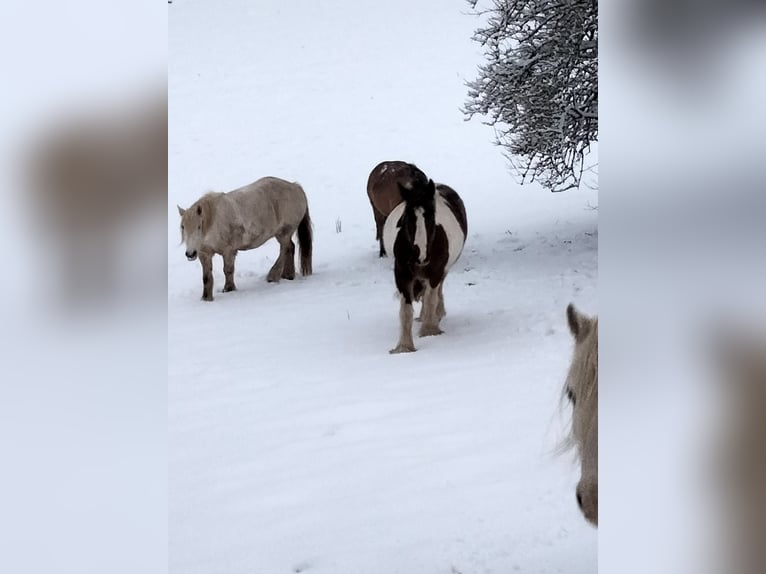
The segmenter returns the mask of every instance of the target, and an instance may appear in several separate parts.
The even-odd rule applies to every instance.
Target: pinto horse
[[[415,180],[409,186],[397,184],[403,200],[389,215],[384,226],[383,235],[386,250],[394,255],[395,263],[394,267],[395,283],[400,296],[400,337],[397,345],[390,353],[412,352],[416,350],[412,339],[413,301],[422,301],[420,337],[442,334],[439,321],[446,315],[443,293],[443,283],[450,268],[457,260],[462,252],[467,234],[467,219],[464,205],[458,194],[448,186],[441,184],[435,185],[431,179],[426,182]]]

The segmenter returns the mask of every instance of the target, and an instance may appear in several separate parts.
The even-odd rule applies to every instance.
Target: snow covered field
[[[568,417],[559,410],[559,395],[572,349],[563,309],[572,300],[585,312],[597,313],[597,192],[586,189],[557,194],[515,184],[489,129],[477,120],[465,122],[459,109],[482,56],[470,37],[477,23],[463,1],[423,0],[416,2],[233,0],[214,2],[176,0],[169,7],[169,210],[168,237],[169,389],[169,565],[171,573],[293,574],[388,574],[587,573],[597,571],[597,532],[582,519],[573,494],[579,471],[570,454],[555,454]],[[432,178],[454,187],[465,200],[470,226],[465,251],[446,281],[444,335],[415,341],[418,353],[389,356],[398,336],[398,311],[390,259],[378,260],[372,213],[364,190],[368,174],[380,160],[412,160]],[[268,174],[299,181],[306,191],[314,224],[314,276],[268,285],[264,278],[278,251],[275,240],[237,257],[237,292],[223,294],[222,261],[215,258],[215,302],[203,303],[200,265],[187,262],[180,246],[176,202],[185,208],[207,190],[227,191]]]

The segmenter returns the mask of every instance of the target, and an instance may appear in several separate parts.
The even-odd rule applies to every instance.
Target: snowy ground
[[[469,38],[476,25],[462,1],[427,0],[419,2],[233,0],[211,3],[176,0],[170,7],[170,191],[168,244],[170,571],[175,573],[458,574],[537,572],[587,573],[596,571],[596,533],[580,515],[573,496],[579,470],[570,456],[554,452],[566,421],[557,402],[572,350],[563,310],[570,300],[588,312],[597,312],[597,192],[586,190],[557,194],[515,185],[486,125],[464,122],[459,109],[481,55]],[[365,186],[368,172],[383,159],[411,160],[437,181],[448,183],[464,197],[470,221],[466,249],[445,283],[446,317],[443,336],[416,340],[417,354],[389,356],[399,331],[391,261],[379,259]],[[208,189],[229,190],[267,174],[300,181],[307,193],[315,229],[314,276],[268,285],[264,277],[278,251],[276,241],[237,257],[238,292],[223,294],[222,261],[215,260],[215,302],[202,303],[200,264],[185,261],[179,239],[176,203],[186,206]]]

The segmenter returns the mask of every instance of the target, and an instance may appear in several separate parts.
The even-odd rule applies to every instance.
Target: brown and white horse
[[[467,234],[467,219],[464,205],[458,194],[448,186],[441,184],[435,185],[431,179],[426,182],[415,180],[408,186],[398,184],[403,201],[389,215],[384,226],[383,237],[386,249],[394,255],[395,263],[394,267],[395,283],[400,296],[400,337],[397,345],[390,353],[412,352],[416,350],[412,338],[413,302],[422,300],[420,337],[441,334],[440,321],[446,315],[443,293],[443,283],[450,268],[457,260],[462,252]]]
[[[379,256],[384,258],[387,254],[383,239],[383,228],[387,217],[403,200],[398,186],[410,187],[416,183],[426,184],[428,180],[427,176],[419,169],[415,165],[400,161],[384,161],[377,165],[370,173],[367,184],[367,192],[372,208],[376,226],[376,238],[379,242]]]

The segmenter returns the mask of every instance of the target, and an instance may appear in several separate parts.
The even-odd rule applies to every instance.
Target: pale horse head
[[[578,504],[586,519],[594,525],[598,526],[598,318],[581,314],[571,303],[566,310],[569,327],[575,342],[573,356],[566,382],[564,392],[572,407],[572,417],[571,440],[577,450],[581,467],[580,478],[576,488],[576,497]]]
[[[197,202],[188,209],[184,209],[179,206],[177,206],[180,217],[181,217],[180,228],[182,240],[186,247],[185,254],[189,261],[193,261],[197,258],[199,250],[203,241],[204,233],[207,229],[206,210],[201,202]]]

